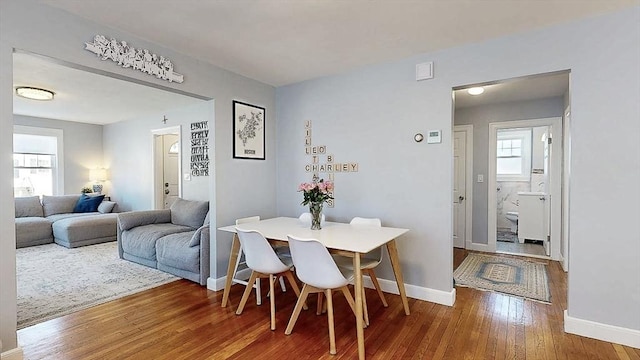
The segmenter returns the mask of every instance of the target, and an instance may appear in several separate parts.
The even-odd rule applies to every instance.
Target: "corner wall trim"
[[[565,332],[591,338],[623,345],[635,348],[640,349],[640,331],[611,325],[604,324],[582,319],[574,318],[568,315],[567,310],[564,310],[564,328]]]
[[[22,347],[18,347],[7,351],[0,354],[0,358],[3,360],[23,360],[23,352],[21,348]]]

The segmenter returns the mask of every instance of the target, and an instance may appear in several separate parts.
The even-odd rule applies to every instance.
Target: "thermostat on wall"
[[[429,130],[428,133],[427,138],[427,142],[428,144],[441,143],[441,130]]]

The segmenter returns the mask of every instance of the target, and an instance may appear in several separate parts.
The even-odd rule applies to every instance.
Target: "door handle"
[[[170,190],[169,189],[165,189],[164,192],[167,196],[170,192]]]
[[[460,204],[464,199],[464,196],[459,196],[458,201],[459,199]]]
[[[540,197],[539,200],[544,201],[547,199],[544,197]]]
[[[164,184],[165,187],[169,187],[169,183],[167,182],[165,183]]]

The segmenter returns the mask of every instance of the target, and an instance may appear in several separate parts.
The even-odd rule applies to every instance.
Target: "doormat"
[[[469,253],[462,263],[454,272],[454,281],[457,286],[468,287],[486,291],[493,291],[546,303],[550,303],[550,295],[546,265],[542,263],[498,256],[473,253]]]

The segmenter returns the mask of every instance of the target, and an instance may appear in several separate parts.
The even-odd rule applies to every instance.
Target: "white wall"
[[[112,200],[117,202],[119,211],[144,210],[152,209],[153,201],[152,146],[152,130],[160,129],[180,125],[182,134],[181,143],[182,172],[189,172],[190,150],[190,123],[211,120],[214,108],[213,101],[202,101],[202,103],[183,108],[179,108],[138,119],[133,119],[110,124],[104,126],[104,157],[105,167],[109,169],[110,177],[110,193]],[[190,181],[182,181],[183,190],[182,197],[191,200],[210,200],[209,183],[215,179],[213,171],[209,177],[192,177]],[[212,145],[215,134],[211,131],[210,141]],[[165,125],[162,121],[165,115],[168,120]],[[211,145],[211,154],[215,148]],[[215,130],[213,126],[211,121],[211,130]],[[213,160],[211,164],[213,170]]]
[[[413,285],[444,291],[452,290],[452,151],[451,147],[452,109],[451,91],[453,87],[554,71],[571,69],[572,148],[568,313],[571,317],[640,331],[640,249],[640,141],[640,66],[640,6],[610,15],[423,55],[392,63],[364,68],[344,74],[282,87],[277,90],[278,132],[278,210],[281,215],[294,215],[302,210],[295,184],[310,177],[302,168],[310,159],[303,154],[303,120],[313,120],[313,140],[328,147],[338,161],[358,161],[361,170],[354,174],[338,174],[336,178],[336,208],[326,210],[329,219],[346,220],[352,216],[380,216],[386,225],[407,227],[412,230],[400,239],[398,246],[406,282]],[[413,133],[442,129],[443,144],[433,145],[412,142]],[[415,82],[415,64],[434,60],[435,79]],[[381,276],[390,279],[387,265]]]
[[[487,222],[488,196],[488,185],[489,123],[517,120],[534,119],[554,117],[561,117],[563,112],[563,97],[553,97],[551,98],[469,107],[455,110],[454,125],[473,124],[473,144],[474,148],[473,169],[473,180],[480,174],[484,176],[485,181],[481,183],[474,181],[473,190],[472,242],[479,244],[487,244],[488,228]]]
[[[32,2],[9,0],[1,0],[0,5],[0,58],[2,62],[0,82],[0,122],[2,129],[0,182],[4,185],[0,191],[1,226],[0,277],[2,290],[0,294],[1,307],[0,333],[4,352],[17,346],[15,330],[15,238],[13,227],[14,208],[11,191],[12,174],[10,157],[12,141],[11,137],[13,121],[12,106],[12,52],[14,48],[54,58],[66,62],[168,88],[173,88],[205,98],[215,99],[215,109],[210,119],[215,137],[215,157],[212,161],[217,179],[209,178],[210,201],[215,204],[212,208],[212,227],[231,224],[235,218],[243,216],[249,211],[265,216],[276,215],[275,186],[275,92],[273,87],[238,75],[149,42],[119,30],[104,27],[60,10]],[[183,84],[170,83],[131,69],[125,69],[112,62],[101,61],[91,52],[84,50],[84,43],[91,41],[96,34],[102,34],[126,41],[134,46],[147,49],[171,59],[177,72],[183,74],[185,80]],[[232,159],[232,100],[238,100],[265,107],[267,112],[266,133],[266,161],[244,161]],[[212,263],[211,278],[225,275],[231,238],[228,234],[220,234],[212,230]]]
[[[63,143],[64,165],[64,194],[79,194],[82,188],[87,186],[91,187],[92,183],[89,179],[89,169],[98,167],[102,167],[103,157],[103,129],[102,125],[88,124],[75,122],[33,117],[18,115],[14,115],[14,124],[28,126],[57,129],[61,129],[63,133],[64,145]]]

